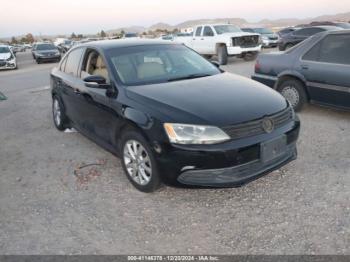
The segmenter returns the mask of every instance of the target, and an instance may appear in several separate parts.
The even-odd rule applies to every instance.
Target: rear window
[[[74,76],[77,76],[77,73],[80,62],[82,56],[83,50],[82,48],[78,48],[69,53],[67,58],[65,59],[67,60],[65,66],[64,72],[68,74],[70,74]]]

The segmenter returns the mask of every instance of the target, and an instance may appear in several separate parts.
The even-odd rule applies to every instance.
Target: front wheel
[[[55,96],[53,97],[52,108],[53,120],[56,128],[60,131],[64,131],[65,129],[69,128],[68,124],[68,120],[65,114],[64,108],[62,104],[62,103],[57,96]]]
[[[306,95],[303,83],[298,80],[294,79],[289,79],[282,81],[279,85],[277,89],[281,94],[283,96],[287,99],[295,111],[300,111],[303,107],[307,101],[307,95]]]
[[[143,192],[147,193],[156,191],[160,187],[161,183],[160,177],[157,168],[157,164],[155,159],[151,148],[148,143],[141,134],[136,131],[128,130],[123,136],[121,140],[121,147],[122,165],[127,177],[134,187]]]

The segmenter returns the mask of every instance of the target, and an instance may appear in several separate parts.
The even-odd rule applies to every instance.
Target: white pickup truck
[[[174,41],[182,43],[204,56],[210,56],[217,55],[220,64],[223,65],[227,64],[227,58],[230,56],[237,56],[247,60],[254,60],[261,50],[262,43],[260,35],[255,33],[250,33],[244,32],[234,25],[228,24],[223,24],[211,25],[200,25],[195,28],[192,36],[180,37],[175,37]]]

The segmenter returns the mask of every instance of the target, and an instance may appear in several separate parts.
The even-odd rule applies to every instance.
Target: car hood
[[[11,57],[11,53],[0,53],[0,60],[5,60]]]
[[[35,51],[36,53],[45,55],[46,54],[55,53],[59,51],[55,49],[50,49],[52,50],[37,50]]]
[[[240,32],[224,33],[219,36],[231,37],[235,37],[248,36],[259,36],[259,34],[255,33],[244,32],[242,32],[244,31]]]
[[[260,118],[281,111],[287,107],[287,102],[279,93],[259,83],[244,77],[227,73],[223,73],[214,76],[174,82],[140,86],[127,87],[127,96],[132,99],[163,114],[167,118],[163,121],[171,121],[179,123],[184,123],[214,125],[221,127],[244,122]]]

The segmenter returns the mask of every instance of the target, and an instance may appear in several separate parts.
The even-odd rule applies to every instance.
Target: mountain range
[[[157,29],[168,30],[172,30],[176,28],[180,29],[185,28],[193,27],[199,24],[224,23],[228,23],[236,25],[241,27],[248,26],[253,26],[276,27],[280,27],[293,26],[303,24],[308,24],[314,21],[350,21],[350,11],[345,13],[338,14],[332,15],[324,15],[312,18],[299,19],[293,18],[278,19],[274,20],[270,19],[264,19],[258,22],[254,23],[248,21],[242,18],[227,18],[207,19],[203,19],[191,20],[180,23],[175,25],[171,25],[166,23],[158,23],[153,25],[149,27],[137,26],[126,27],[109,30],[105,31],[110,34],[116,33],[120,33],[121,31],[139,33],[152,30],[153,31]]]

